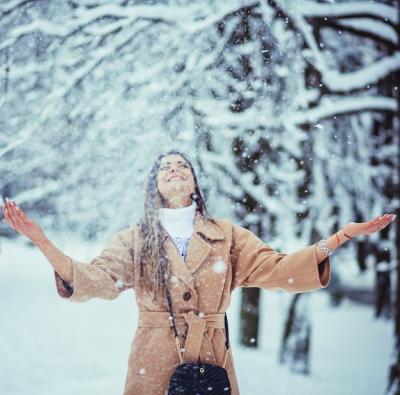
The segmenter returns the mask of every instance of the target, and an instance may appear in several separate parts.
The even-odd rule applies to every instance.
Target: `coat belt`
[[[174,313],[175,322],[179,334],[179,328],[188,324],[188,329],[184,349],[184,358],[185,362],[197,362],[200,358],[203,362],[212,363],[217,363],[211,341],[215,329],[225,329],[224,313],[201,314],[197,315],[193,310],[186,313]],[[147,328],[151,328],[172,327],[173,325],[169,312],[149,312],[141,311],[139,314],[138,327]]]

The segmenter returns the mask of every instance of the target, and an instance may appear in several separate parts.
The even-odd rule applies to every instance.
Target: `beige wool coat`
[[[289,254],[277,252],[250,231],[233,223],[228,219],[206,219],[196,212],[194,231],[188,247],[187,258],[183,260],[171,237],[166,236],[164,242],[172,274],[169,287],[181,345],[184,349],[184,362],[197,361],[222,365],[225,338],[224,323],[224,313],[229,306],[232,291],[239,287],[259,287],[265,289],[279,289],[294,293],[311,291],[326,287],[330,280],[330,261],[328,257],[318,265],[314,244]],[[170,376],[179,364],[173,331],[164,299],[153,301],[137,288],[139,275],[138,256],[141,241],[137,225],[132,225],[113,236],[101,253],[88,264],[73,260],[73,282],[71,288],[55,273],[57,290],[60,296],[73,301],[82,302],[92,298],[114,299],[124,290],[134,288],[139,313],[138,324],[131,347],[125,384],[124,395],[166,395]],[[232,352],[228,358],[226,367],[231,384],[233,395],[239,395],[239,390],[234,368]]]

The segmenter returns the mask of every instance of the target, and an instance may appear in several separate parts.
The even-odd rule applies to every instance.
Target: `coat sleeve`
[[[231,259],[233,271],[232,290],[237,287],[257,287],[265,289],[278,289],[287,291],[293,293],[297,293],[316,290],[328,286],[330,279],[330,260],[328,256],[323,262],[318,264],[316,252],[317,243],[311,245],[292,253],[287,254],[278,252],[265,243],[252,232],[242,227],[232,224],[233,228],[232,233],[232,238]]]
[[[134,238],[133,226],[122,230],[113,236],[108,242],[99,255],[94,258],[89,264],[84,263],[71,259],[72,266],[73,280],[70,285],[60,277],[58,273],[54,271],[57,290],[59,295],[72,301],[81,302],[88,300],[95,297],[105,299],[114,299],[123,291],[133,287],[133,252]]]

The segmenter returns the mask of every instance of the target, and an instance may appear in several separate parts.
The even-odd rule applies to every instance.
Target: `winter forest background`
[[[290,252],[325,238],[350,221],[363,222],[387,212],[397,214],[397,221],[380,233],[348,242],[332,256],[332,280],[327,290],[297,295],[251,289],[236,292],[229,312],[239,384],[243,395],[284,394],[400,394],[399,196],[400,192],[399,69],[399,1],[191,0],[148,1],[110,0],[1,0],[0,11],[0,194],[15,200],[44,228],[47,235],[66,253],[89,262],[113,233],[138,220],[142,211],[145,182],[152,162],[160,152],[180,148],[194,163],[211,215],[228,218],[250,229],[279,251]],[[0,394],[122,394],[130,342],[136,323],[132,294],[124,295],[112,303],[98,300],[76,305],[57,297],[52,269],[36,249],[1,222],[0,233]]]

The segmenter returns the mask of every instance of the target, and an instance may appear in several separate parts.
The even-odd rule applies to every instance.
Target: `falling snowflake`
[[[119,279],[115,281],[116,287],[120,290],[122,290],[124,287],[125,283],[120,279]]]
[[[214,263],[213,268],[214,273],[218,274],[223,273],[226,271],[226,263],[222,260],[218,260]]]
[[[294,279],[292,278],[288,278],[287,282],[290,284],[292,284],[294,281]]]
[[[144,376],[146,372],[144,368],[142,368],[139,370],[139,374],[143,376],[143,374]]]

